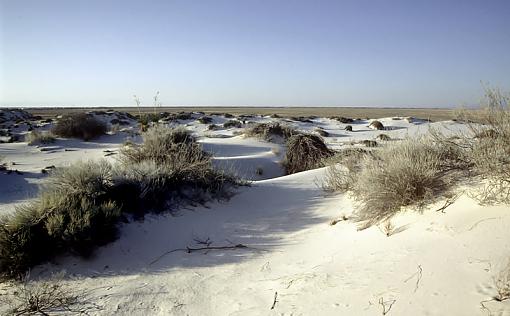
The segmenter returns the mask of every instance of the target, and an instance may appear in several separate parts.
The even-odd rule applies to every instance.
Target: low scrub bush
[[[324,165],[324,160],[331,157],[333,155],[333,151],[328,148],[321,137],[316,135],[304,134],[298,134],[290,137],[286,143],[287,149],[283,164],[287,174],[291,174],[320,167]]]
[[[74,138],[78,138],[82,139],[86,141],[93,139],[105,134],[107,131],[107,124],[85,113],[77,113],[75,114],[70,114],[66,115],[59,119],[55,125],[52,130],[53,134],[63,137]]]
[[[223,125],[224,128],[241,128],[242,126],[242,122],[237,120],[230,120],[226,122]]]
[[[31,132],[27,134],[25,139],[28,143],[30,145],[45,144],[49,144],[55,142],[56,138],[51,132],[47,131],[41,131],[43,132],[35,131],[31,131]]]
[[[70,252],[87,257],[98,246],[114,240],[117,235],[117,224],[127,216],[141,217],[148,212],[158,212],[167,210],[184,203],[204,203],[209,200],[228,198],[232,187],[241,184],[236,178],[213,169],[210,155],[204,152],[200,146],[185,130],[159,127],[153,127],[143,134],[144,143],[140,145],[130,144],[121,152],[118,164],[111,164],[104,160],[97,162],[81,162],[66,168],[53,171],[42,188],[39,198],[34,202],[17,208],[15,212],[0,218],[0,274],[9,277],[19,277],[32,266],[45,261],[60,253]]]
[[[332,119],[333,119],[341,123],[348,124],[348,123],[352,123],[355,121],[351,118],[341,117],[337,116],[333,116],[329,118]]]
[[[379,121],[377,120],[373,120],[369,125],[370,128],[378,130],[384,130],[385,128],[383,124]]]
[[[359,160],[347,168],[340,166],[332,166],[329,171],[326,187],[332,190],[349,191],[358,205],[355,215],[356,220],[366,227],[386,221],[406,207],[415,207],[419,210],[439,197],[444,196],[452,189],[454,183],[461,178],[469,168],[469,164],[465,160],[462,152],[453,147],[444,147],[429,138],[405,140],[400,143],[388,146],[364,156]]]
[[[54,275],[49,279],[37,281],[29,280],[28,276],[24,277],[22,282],[8,284],[5,292],[0,300],[3,304],[0,308],[0,312],[10,315],[58,315],[62,314],[71,315],[87,314],[100,311],[99,306],[94,303],[88,292],[84,291],[78,290],[64,280],[64,274]]]
[[[482,204],[494,204],[499,203],[510,204],[510,96],[502,94],[499,90],[489,89],[486,92],[485,107],[481,110],[465,111],[461,114],[463,121],[475,123],[468,123],[471,135],[462,135],[457,143],[460,147],[465,149],[468,153],[469,158],[473,165],[473,172],[481,177],[483,181],[486,185],[480,188],[474,195]],[[445,140],[444,136],[441,140]]]
[[[259,123],[250,128],[246,131],[246,135],[252,137],[258,137],[263,139],[269,141],[273,140],[275,136],[287,139],[294,135],[298,134],[298,131],[293,128],[289,126],[278,123]]]

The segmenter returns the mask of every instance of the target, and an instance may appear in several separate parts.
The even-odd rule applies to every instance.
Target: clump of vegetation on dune
[[[127,216],[141,217],[148,212],[156,212],[165,211],[184,203],[204,203],[209,200],[228,198],[231,194],[231,189],[241,183],[237,178],[212,169],[211,158],[185,130],[159,127],[153,127],[143,134],[144,143],[137,145],[131,144],[122,150],[117,164],[112,164],[106,161],[76,163],[67,168],[54,170],[41,191],[39,198],[34,202],[17,208],[15,213],[0,217],[0,273],[7,277],[19,277],[32,266],[50,259],[55,255],[69,251],[86,257],[98,246],[114,240],[117,235],[117,224]]]
[[[27,134],[25,138],[29,145],[48,144],[55,142],[56,138],[51,132],[47,131],[42,131],[42,132],[34,130]]]
[[[294,135],[298,134],[298,131],[291,127],[286,125],[283,125],[277,122],[278,123],[259,123],[250,128],[246,130],[246,135],[252,137],[258,137],[263,139],[269,141],[273,140],[275,136],[280,138],[287,139]]]
[[[52,128],[52,133],[58,136],[72,138],[78,138],[82,139],[86,141],[91,140],[105,134],[107,131],[107,124],[97,119],[92,116],[85,113],[75,113],[71,114],[65,115],[57,121],[56,125]]]
[[[451,190],[452,186],[464,173],[468,166],[464,164],[460,152],[453,152],[426,138],[418,140],[406,140],[396,145],[391,145],[365,155],[357,162],[350,161],[351,165],[347,167],[335,165],[330,168],[328,178],[328,185],[329,189],[341,191],[349,191],[357,203],[356,220],[367,226],[380,223],[389,219],[404,208],[411,206],[421,209],[438,197],[443,196]]]
[[[456,141],[465,151],[469,153],[469,157],[473,165],[473,173],[477,174],[486,184],[474,193],[474,197],[484,204],[502,203],[506,204],[510,204],[510,96],[502,94],[499,90],[491,89],[486,91],[486,105],[484,109],[480,111],[464,111],[462,117],[465,122],[475,122],[473,123],[468,123],[471,135],[460,135],[460,139]],[[441,138],[446,142],[445,137]]]
[[[474,111],[464,112],[464,121],[469,122],[470,133],[451,136],[432,130],[429,135],[416,139],[408,139],[390,144],[380,149],[371,151],[358,156],[354,160],[343,157],[337,160],[329,169],[325,186],[326,190],[349,192],[357,203],[355,219],[365,227],[386,221],[399,212],[411,207],[420,210],[439,199],[451,197],[456,186],[461,182],[476,183],[484,183],[471,190],[472,194],[479,202],[487,204],[502,203],[510,204],[510,120],[509,97],[490,89],[487,93],[487,105],[483,111]]]
[[[283,163],[287,174],[291,174],[324,166],[324,160],[332,156],[333,155],[333,151],[329,149],[320,136],[308,134],[296,134],[289,138],[286,143],[287,148],[285,157]]]
[[[230,120],[226,122],[223,125],[224,128],[241,128],[242,126],[242,122],[238,120]]]

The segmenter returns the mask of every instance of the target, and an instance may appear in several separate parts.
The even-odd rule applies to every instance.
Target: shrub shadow
[[[93,258],[83,259],[69,255],[55,260],[59,269],[64,269],[69,273],[86,277],[114,275],[158,274],[177,267],[190,269],[236,263],[252,259],[271,251],[277,251],[279,247],[289,242],[282,237],[290,233],[298,231],[319,223],[327,222],[328,218],[312,211],[328,201],[331,197],[325,197],[319,188],[297,188],[291,185],[259,182],[251,187],[240,188],[238,193],[227,202],[216,202],[206,207],[197,207],[190,210],[181,210],[166,215],[146,217],[144,222],[133,222],[122,225],[120,237],[117,241],[98,249]],[[196,248],[205,246],[199,240],[211,242],[212,247],[242,244],[248,247],[241,249],[196,251],[191,253],[185,251],[186,247]],[[38,274],[46,270],[53,271],[58,268],[51,263],[34,268],[33,273]],[[170,253],[164,254],[174,249],[183,249]]]

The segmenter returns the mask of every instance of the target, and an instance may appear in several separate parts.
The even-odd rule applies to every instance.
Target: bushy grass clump
[[[414,207],[419,210],[428,204],[449,193],[453,186],[467,171],[470,167],[462,152],[455,147],[442,146],[428,137],[420,139],[405,140],[397,144],[389,145],[369,154],[364,154],[356,161],[352,161],[346,166],[335,165],[330,167],[326,187],[336,191],[349,191],[357,204],[355,219],[366,227],[386,221],[406,207]]]
[[[286,143],[287,148],[285,157],[283,163],[287,174],[291,174],[324,166],[324,160],[332,156],[333,155],[333,151],[329,149],[320,136],[308,134],[298,134],[290,137]]]
[[[475,123],[469,123],[471,135],[460,135],[459,146],[469,153],[469,158],[473,165],[473,172],[481,177],[485,184],[479,191],[474,194],[479,201],[484,204],[490,204],[499,203],[510,204],[510,96],[502,94],[499,90],[491,89],[486,91],[485,107],[481,110],[465,111],[462,115],[463,121]],[[445,137],[441,139],[446,142]]]
[[[85,113],[75,113],[66,115],[59,119],[55,125],[52,130],[53,134],[63,137],[74,138],[78,138],[82,139],[86,141],[91,140],[105,134],[107,131],[107,124]]]
[[[269,141],[273,140],[275,136],[280,137],[284,139],[287,139],[299,132],[293,128],[289,126],[278,123],[258,123],[246,131],[246,135],[252,137],[258,137],[263,139]]]
[[[49,144],[55,142],[56,138],[51,132],[47,131],[42,131],[42,132],[33,130],[35,131],[32,131],[26,135],[25,139],[28,143],[28,145]]]
[[[147,212],[161,212],[188,203],[204,203],[211,199],[224,199],[230,196],[232,187],[241,184],[236,178],[213,169],[210,155],[204,152],[198,143],[185,130],[159,127],[153,127],[143,134],[144,143],[137,145],[132,144],[122,150],[117,164],[112,164],[104,160],[97,162],[82,162],[52,172],[36,201],[18,208],[14,213],[0,218],[0,274],[7,277],[19,277],[32,266],[45,261],[60,253],[69,252],[87,256],[98,246],[114,240],[117,235],[117,224],[127,216],[143,217]]]

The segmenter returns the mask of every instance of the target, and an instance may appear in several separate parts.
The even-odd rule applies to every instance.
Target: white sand
[[[98,249],[94,257],[87,260],[71,256],[60,257],[53,262],[36,267],[31,274],[33,278],[46,278],[52,273],[65,270],[70,283],[78,289],[87,289],[100,308],[90,314],[117,315],[382,315],[384,304],[388,315],[489,315],[479,303],[496,295],[492,280],[510,259],[510,209],[506,206],[481,207],[465,194],[443,213],[434,211],[443,203],[434,206],[423,214],[408,212],[395,218],[396,233],[388,238],[377,226],[358,232],[354,223],[344,220],[331,227],[329,221],[351,214],[355,207],[346,195],[327,195],[318,187],[325,175],[325,168],[284,176],[280,163],[285,149],[280,145],[240,136],[226,138],[199,138],[205,149],[214,153],[214,162],[218,167],[236,170],[241,176],[256,180],[251,187],[242,187],[230,201],[214,203],[161,216],[147,216],[144,221],[123,224],[119,240]],[[128,134],[120,133],[86,143],[73,140],[57,140],[55,151],[42,151],[25,143],[0,144],[0,154],[8,162],[14,161],[23,175],[0,174],[0,212],[8,212],[37,193],[37,185],[45,181],[39,170],[48,165],[62,166],[81,159],[97,159],[104,156],[104,150],[117,150]],[[328,119],[315,119],[313,123],[295,123],[302,130],[313,130],[319,125],[333,135],[325,139],[332,149],[349,146],[352,141],[374,138],[382,132],[370,130],[367,121],[352,125],[355,132],[344,132],[345,125]],[[464,126],[455,122],[429,123],[421,122],[415,123],[387,118],[380,121],[393,129],[383,132],[395,139],[425,133],[430,125],[443,129],[462,130]],[[167,251],[178,248],[203,247],[196,240],[210,240],[212,246],[247,245],[242,249],[214,250],[191,252],[177,251],[158,258]],[[205,126],[190,120],[181,122],[200,136],[206,133],[229,136],[239,129],[205,132]],[[492,301],[484,304],[493,315],[510,315],[510,303]],[[269,121],[275,119],[255,118],[246,120]],[[215,117],[216,124],[224,122],[225,118]],[[255,173],[259,166],[263,171],[262,176]]]

